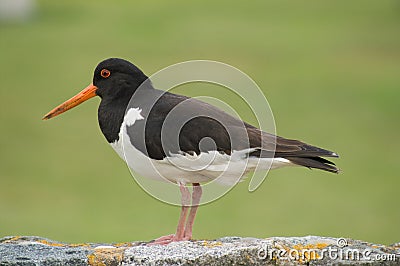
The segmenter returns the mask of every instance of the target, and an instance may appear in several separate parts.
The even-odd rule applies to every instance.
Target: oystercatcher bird
[[[152,244],[165,244],[175,241],[190,240],[192,236],[192,229],[202,192],[201,184],[217,179],[223,184],[233,184],[248,172],[254,170],[257,165],[268,165],[267,170],[287,166],[300,166],[319,169],[335,173],[339,171],[332,162],[321,157],[339,157],[336,153],[310,145],[300,141],[283,138],[263,131],[226,113],[214,106],[196,99],[159,90],[154,87],[146,75],[135,65],[123,59],[111,58],[100,62],[94,72],[93,83],[75,96],[55,108],[42,118],[46,120],[56,116],[95,96],[99,96],[101,100],[98,110],[98,121],[102,132],[115,151],[126,161],[131,169],[144,177],[173,182],[179,185],[182,198],[182,207],[176,233],[156,239]],[[192,195],[187,187],[193,185]]]

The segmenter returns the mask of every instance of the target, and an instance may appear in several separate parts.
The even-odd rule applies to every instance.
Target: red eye
[[[102,74],[100,75],[104,78],[108,78],[111,74],[111,72],[110,71],[106,69],[102,69],[100,74]]]

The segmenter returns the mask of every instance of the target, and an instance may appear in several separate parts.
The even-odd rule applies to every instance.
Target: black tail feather
[[[310,168],[314,168],[334,173],[339,173],[340,171],[335,165],[334,163],[330,161],[320,157],[292,157],[289,156],[284,158],[289,160],[293,163],[298,165],[303,166]]]

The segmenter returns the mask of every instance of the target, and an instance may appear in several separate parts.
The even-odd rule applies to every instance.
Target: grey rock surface
[[[178,242],[167,245],[147,245],[150,243],[142,242],[103,244],[98,243],[70,244],[62,243],[43,238],[22,236],[24,237],[5,237],[0,240],[0,266],[17,265],[23,266],[28,265],[173,265],[320,265],[400,265],[400,243],[387,246],[349,239],[313,236],[297,237],[273,237],[264,239],[232,237],[227,237],[214,240],[202,240]]]

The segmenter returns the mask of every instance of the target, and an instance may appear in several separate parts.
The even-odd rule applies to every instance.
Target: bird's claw
[[[185,236],[184,236],[180,238],[173,234],[169,235],[163,236],[152,241],[147,244],[148,246],[155,245],[166,245],[172,243],[172,242],[187,241],[191,239],[191,237]]]

